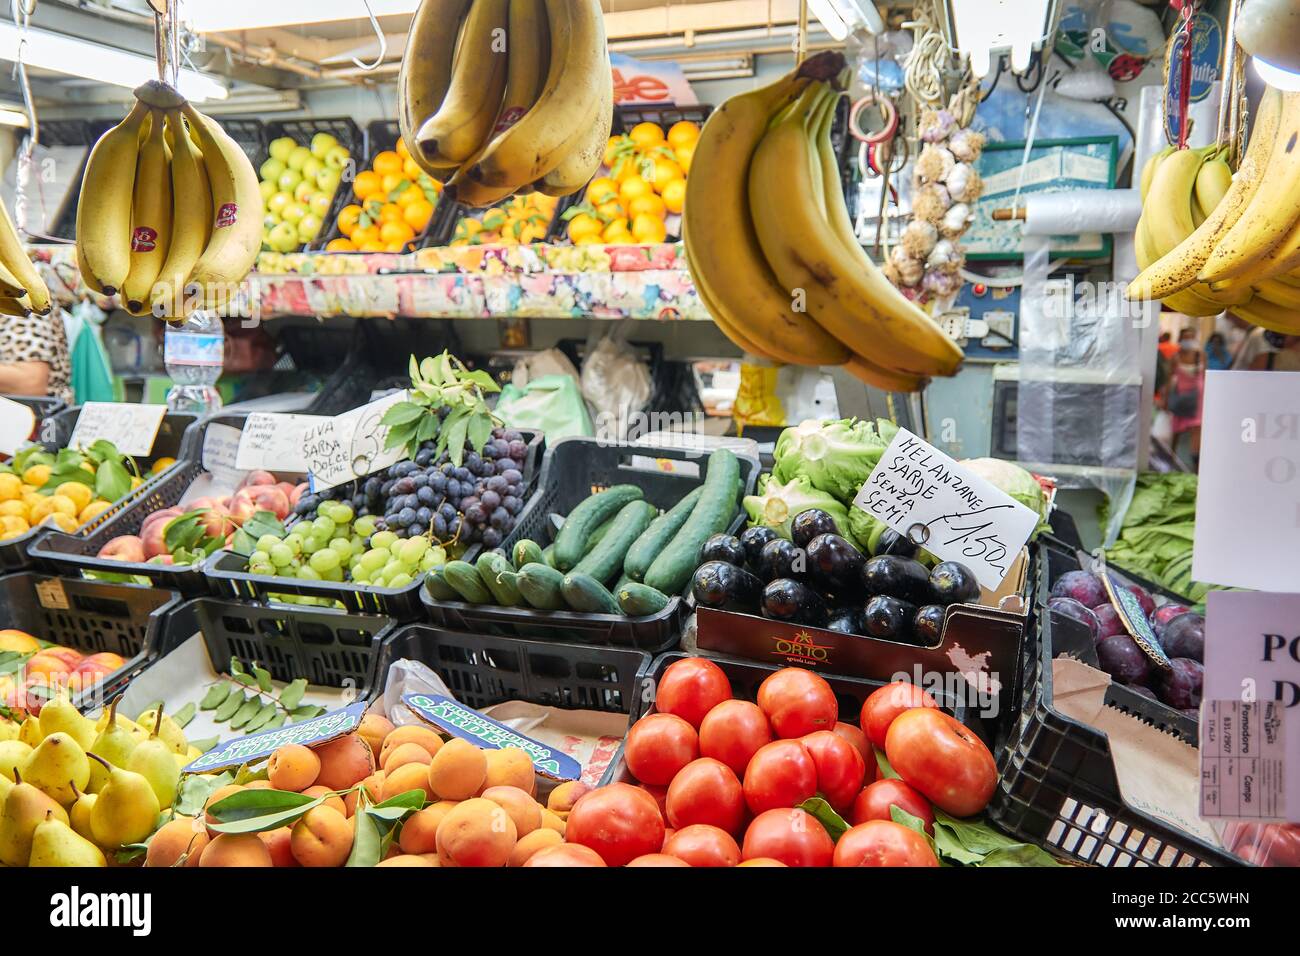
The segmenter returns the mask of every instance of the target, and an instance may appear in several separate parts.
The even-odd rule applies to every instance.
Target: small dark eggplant
[[[824,534],[838,534],[839,530],[830,514],[820,509],[808,509],[797,514],[791,521],[791,539],[797,546],[806,548],[815,537]]]
[[[887,554],[869,559],[863,566],[861,578],[868,595],[885,595],[915,604],[927,602],[929,595],[929,574],[923,565],[912,559]]]
[[[860,636],[866,634],[863,609],[856,606],[849,606],[833,610],[826,625],[826,629],[849,635]]]
[[[744,567],[746,560],[746,551],[739,538],[725,533],[718,533],[707,539],[701,549],[700,558],[701,563],[711,561],[722,561],[738,567]]]
[[[699,567],[693,576],[692,591],[696,605],[744,613],[755,613],[758,609],[763,590],[762,581],[744,569],[723,561],[709,561]]]
[[[879,556],[884,555],[891,555],[904,558],[914,558],[918,551],[919,546],[907,536],[887,528],[878,539],[875,555]]]
[[[767,543],[779,537],[778,532],[772,527],[760,525],[756,525],[745,530],[740,536],[740,540],[745,550],[747,561],[751,568],[756,570],[759,566],[761,551]]]
[[[868,601],[864,610],[864,622],[867,633],[876,637],[893,640],[906,641],[911,635],[911,625],[916,612],[916,605],[887,595],[877,595]]]
[[[912,626],[913,633],[923,644],[931,646],[938,646],[941,636],[945,618],[946,608],[941,605],[932,604],[921,607],[916,613],[913,619]]]
[[[861,572],[863,556],[853,544],[838,534],[828,533],[813,538],[806,547],[808,565],[807,574],[811,583],[818,587],[847,597],[861,592]]]
[[[758,576],[767,583],[780,578],[793,578],[802,579],[807,570],[807,556],[803,549],[797,547],[791,542],[780,537],[768,542],[761,551],[757,568]]]
[[[827,607],[823,600],[810,588],[798,581],[785,578],[772,581],[763,590],[761,606],[764,616],[786,622],[820,627],[824,625],[828,617]]]
[[[944,562],[937,565],[929,575],[929,586],[932,602],[946,606],[955,603],[968,603],[977,600],[980,594],[980,588],[974,573],[966,566],[956,562]]]

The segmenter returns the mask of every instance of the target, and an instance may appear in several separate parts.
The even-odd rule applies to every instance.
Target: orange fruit
[[[626,216],[626,211],[618,200],[614,199],[596,207],[597,216],[603,221],[607,222],[617,218]]]
[[[601,232],[602,239],[607,242],[614,242],[626,234],[630,234],[629,220],[625,218],[618,218],[608,223]]]
[[[395,151],[385,150],[376,155],[372,164],[373,170],[381,176],[387,176],[402,173],[403,159],[401,155]]]
[[[680,145],[674,148],[674,156],[678,165],[685,174],[689,175],[691,164],[696,147],[694,143]]]
[[[408,184],[396,192],[394,201],[400,206],[404,208],[416,202],[425,200],[424,192],[413,184],[410,180],[403,180]]]
[[[422,196],[418,201],[407,205],[404,210],[404,221],[418,234],[426,229],[434,213],[434,205]]]
[[[639,147],[643,148],[652,147],[665,141],[664,131],[658,124],[647,122],[636,124],[628,134],[632,141]]]
[[[392,222],[398,222],[403,221],[403,211],[401,206],[394,202],[385,202],[379,210],[378,221],[382,224]]]
[[[632,200],[640,196],[648,195],[653,191],[650,183],[638,175],[632,175],[623,181],[620,187],[619,195],[625,207],[629,205]]]
[[[392,195],[397,189],[401,183],[405,181],[404,175],[400,172],[392,173],[383,176],[382,181],[382,196],[377,198],[386,198]]]
[[[357,251],[357,247],[350,238],[345,237],[332,240],[326,245],[326,252],[353,252]]]
[[[382,253],[388,251],[386,246],[382,242],[376,241],[370,241],[362,244],[358,250],[363,253]]]
[[[568,224],[568,235],[575,242],[579,242],[585,237],[594,237],[598,240],[604,228],[598,219],[585,213],[580,213],[572,218]]]
[[[372,243],[377,243],[379,238],[379,226],[375,224],[357,228],[350,238],[354,245],[361,251],[365,245]]]
[[[403,138],[399,137],[395,147],[395,152],[404,159],[410,158],[410,153]]]
[[[634,218],[640,215],[652,215],[662,219],[666,216],[667,212],[665,201],[658,196],[653,194],[635,197],[629,204],[627,210],[629,217]]]
[[[686,193],[686,183],[682,180],[677,180],[667,184],[662,193],[662,200],[668,212],[680,215],[684,207],[684,201]]]
[[[700,128],[696,123],[684,120],[676,123],[669,129],[666,138],[668,144],[675,150],[682,146],[687,145],[693,146],[698,140],[700,133]]]
[[[592,180],[587,189],[586,194],[587,201],[598,206],[618,197],[618,185],[612,178],[602,176]]]
[[[423,172],[414,159],[407,156],[403,161],[402,173],[405,177],[413,182],[417,182]]]
[[[649,244],[665,242],[666,237],[666,227],[663,221],[657,217],[646,215],[639,215],[632,221],[631,231],[637,242]]]
[[[340,212],[338,218],[339,231],[346,237],[351,237],[359,225],[359,220],[363,213],[362,206],[351,204],[344,207]]]
[[[353,185],[355,195],[360,199],[364,200],[383,192],[383,181],[381,176],[373,171],[364,171],[356,176]]]
[[[661,192],[672,181],[684,178],[684,174],[677,163],[662,156],[656,156],[653,161],[653,170],[646,178],[654,188],[656,192]]]
[[[626,136],[620,135],[610,136],[603,154],[603,164],[607,167],[612,169],[618,158],[619,154],[623,151],[625,143],[630,142]]]
[[[404,221],[391,221],[383,223],[380,229],[380,241],[387,246],[397,245],[399,246],[414,239],[415,235],[414,229]]]

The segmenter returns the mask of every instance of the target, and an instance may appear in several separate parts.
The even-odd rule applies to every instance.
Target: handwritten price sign
[[[143,456],[151,454],[157,433],[167,410],[166,405],[148,405],[121,403],[88,402],[83,405],[69,443],[70,448],[85,448],[100,440],[108,440],[124,455]]]
[[[403,460],[407,454],[403,448],[384,450],[388,427],[381,424],[382,417],[391,406],[407,399],[406,391],[400,391],[333,418],[321,419],[304,433],[302,446],[313,490],[323,490],[370,474]]]
[[[941,560],[957,561],[970,568],[983,588],[997,589],[1039,521],[1037,514],[907,430],[900,429],[853,503],[900,534],[908,535]]]

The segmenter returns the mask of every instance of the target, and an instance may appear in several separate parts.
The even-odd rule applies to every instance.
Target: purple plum
[[[1171,602],[1158,606],[1150,616],[1150,622],[1154,631],[1158,636],[1162,634],[1164,629],[1171,620],[1180,615],[1189,612],[1189,607]]]
[[[1203,669],[1199,662],[1186,658],[1178,657],[1171,661],[1172,669],[1162,674],[1159,679],[1158,692],[1161,700],[1175,709],[1182,710],[1198,707],[1202,699]]]
[[[1170,658],[1185,658],[1200,662],[1204,660],[1204,619],[1201,615],[1191,612],[1187,612],[1169,621],[1160,637],[1161,644]]]
[[[1144,615],[1149,618],[1154,611],[1156,606],[1154,598],[1147,590],[1136,584],[1131,584],[1126,587],[1138,600]]]
[[[1088,608],[1093,608],[1108,601],[1104,585],[1092,572],[1080,570],[1067,572],[1057,579],[1051,590],[1051,597],[1070,597]]]
[[[1154,691],[1147,686],[1132,684],[1134,685],[1126,685],[1129,690],[1153,701],[1158,702],[1158,698]]]
[[[1125,634],[1104,638],[1097,646],[1097,653],[1101,668],[1117,680],[1126,684],[1147,684],[1150,677],[1151,664],[1147,656],[1133,639]]]
[[[1098,638],[1099,630],[1099,623],[1095,614],[1088,608],[1075,599],[1067,597],[1054,597],[1049,600],[1048,605],[1049,609],[1053,610],[1086,626],[1092,639],[1095,643]]]
[[[1097,619],[1099,624],[1098,637],[1099,642],[1109,637],[1117,635],[1128,635],[1118,613],[1113,606],[1107,602],[1092,609],[1094,615]]]

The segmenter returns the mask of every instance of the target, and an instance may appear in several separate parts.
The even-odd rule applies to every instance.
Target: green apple
[[[351,160],[351,155],[349,151],[340,145],[335,145],[326,152],[324,158],[325,164],[334,169],[341,171],[346,167]]]
[[[262,198],[264,204],[268,202],[279,190],[277,182],[273,179],[265,179],[259,182],[259,188]]]
[[[318,191],[314,182],[309,179],[304,179],[294,190],[294,199],[299,203],[307,206],[310,202],[312,196],[316,195]]]
[[[332,206],[333,196],[324,193],[318,192],[309,200],[309,207],[312,213],[324,219]]]
[[[265,161],[260,168],[259,173],[261,180],[275,182],[287,168],[284,162],[273,157]]]
[[[333,148],[339,145],[337,138],[331,134],[324,132],[319,132],[314,135],[311,142],[310,151],[313,156],[323,160],[329,151]]]
[[[316,185],[320,191],[332,197],[340,184],[342,175],[342,170],[327,166],[318,173],[316,179]]]
[[[316,239],[320,232],[322,225],[322,219],[314,214],[310,213],[302,218],[299,222],[297,228],[299,240],[303,243],[308,243]]]
[[[279,223],[270,233],[267,237],[267,243],[275,252],[286,253],[296,250],[301,244],[299,241],[296,227],[287,223]]]
[[[297,170],[291,169],[286,169],[279,177],[277,182],[281,191],[291,194],[302,180],[302,176]]]
[[[298,145],[292,138],[287,136],[278,138],[270,143],[269,148],[269,156],[282,162],[287,162],[288,157]]]
[[[277,225],[281,222],[281,216],[276,213],[265,213],[263,222],[264,233],[268,233]]]
[[[285,222],[296,226],[308,213],[306,206],[298,203],[291,203],[286,205],[281,213],[281,218]]]
[[[308,158],[304,163],[301,170],[304,179],[313,180],[325,166],[324,161],[313,155]]]
[[[293,202],[293,197],[289,192],[283,191],[274,193],[271,198],[266,201],[266,211],[271,214],[277,215],[282,217],[284,209]]]
[[[287,161],[288,167],[295,170],[301,171],[305,163],[312,155],[310,150],[305,147],[299,146],[292,151]]]

